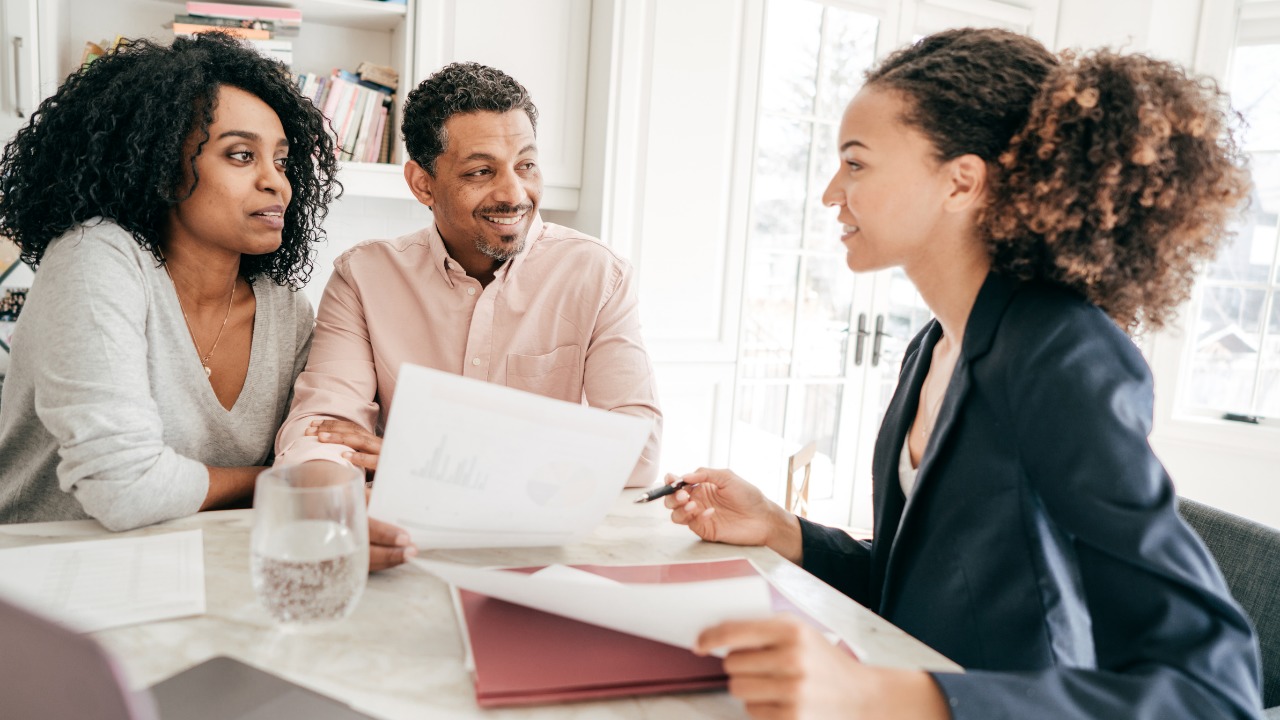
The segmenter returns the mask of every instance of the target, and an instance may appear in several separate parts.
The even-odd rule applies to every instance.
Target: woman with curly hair
[[[1069,718],[1247,718],[1260,714],[1258,656],[1251,628],[1202,543],[1178,517],[1172,483],[1146,441],[1152,423],[1152,375],[1124,329],[1162,324],[1187,295],[1196,265],[1212,256],[1249,184],[1212,83],[1190,79],[1176,66],[1145,57],[1101,52],[1057,59],[1034,40],[1004,31],[969,29],[936,34],[891,55],[873,71],[844,114],[837,141],[841,165],[823,199],[838,210],[849,267],[858,272],[901,266],[936,315],[906,349],[897,390],[884,417],[873,460],[875,536],[869,543],[791,515],[728,470],[699,470],[679,478],[689,485],[666,499],[674,520],[710,541],[771,547],[966,668],[964,675],[867,667],[803,625],[786,619],[728,623],[704,631],[699,650],[725,649],[730,689],[756,717]]]
[[[95,517],[113,531],[137,527],[246,499],[272,451],[274,435],[287,409],[293,382],[305,363],[314,321],[310,305],[297,290],[306,282],[334,184],[335,156],[320,113],[294,86],[285,68],[224,35],[211,34],[161,45],[141,40],[127,45],[70,77],[5,148],[0,161],[0,233],[14,240],[37,273],[14,333],[12,357],[0,404],[0,523]]]

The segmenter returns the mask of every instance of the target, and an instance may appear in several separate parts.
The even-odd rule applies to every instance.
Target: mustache
[[[518,205],[502,204],[481,208],[475,211],[475,215],[515,215],[527,212],[533,209],[531,202]]]

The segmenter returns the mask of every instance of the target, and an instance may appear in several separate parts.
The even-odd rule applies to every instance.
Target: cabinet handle
[[[867,322],[867,317],[865,313],[860,313],[858,319],[855,346],[855,366],[862,366],[866,338],[871,334],[866,328]]]
[[[21,77],[22,77],[20,64],[23,41],[22,37],[15,37],[12,39],[13,49],[13,56],[15,100],[15,110],[17,118],[25,118],[25,114],[22,108],[22,103],[23,99],[21,85]]]
[[[874,337],[871,361],[871,365],[874,367],[878,366],[882,355],[882,339],[890,334],[883,331],[884,321],[884,316],[881,314],[876,317]]]

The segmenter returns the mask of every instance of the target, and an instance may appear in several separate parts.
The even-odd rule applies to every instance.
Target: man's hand
[[[355,423],[339,420],[329,419],[313,421],[305,431],[305,435],[314,436],[321,442],[344,445],[352,450],[343,453],[343,457],[355,465],[364,469],[372,476],[377,467],[382,445],[382,439]]]
[[[397,566],[417,555],[417,548],[412,545],[409,533],[394,525],[370,518],[369,525],[370,561],[369,570],[373,572]]]
[[[408,559],[417,555],[417,548],[413,546],[408,532],[392,524],[370,518],[368,522],[369,538],[369,571],[374,572],[402,564]],[[366,506],[372,491],[366,488]]]

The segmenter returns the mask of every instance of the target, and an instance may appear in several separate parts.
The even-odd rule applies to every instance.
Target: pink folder
[[[474,659],[476,698],[480,707],[543,704],[624,696],[724,689],[727,680],[720,658],[696,656],[688,650],[495,599],[459,589],[462,611]],[[572,567],[625,583],[674,583],[732,578],[759,574],[746,558],[716,561],[636,566],[576,565]],[[822,630],[826,630],[772,587],[773,610],[792,612]],[[533,572],[541,568],[521,568],[522,572]]]

